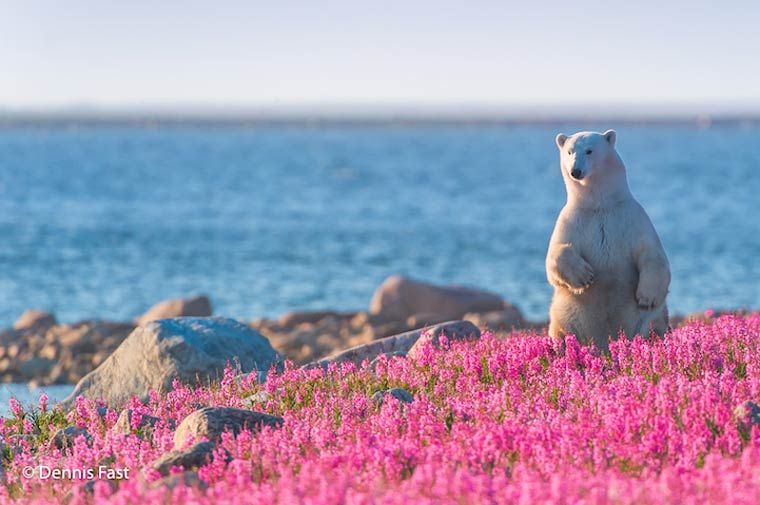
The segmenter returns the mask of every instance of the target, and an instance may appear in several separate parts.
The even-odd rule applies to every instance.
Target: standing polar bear
[[[559,215],[550,241],[546,262],[547,277],[555,290],[550,309],[550,335],[556,339],[574,333],[581,343],[594,343],[603,351],[608,350],[608,340],[622,332],[631,339],[636,333],[647,337],[652,332],[662,335],[668,327],[668,314],[665,301],[670,281],[669,263],[661,242],[647,214],[629,191],[624,164],[615,149],[616,132],[609,130],[602,134],[591,132],[580,132],[570,136],[559,134],[555,140],[560,152],[561,170],[567,192],[567,202]]]

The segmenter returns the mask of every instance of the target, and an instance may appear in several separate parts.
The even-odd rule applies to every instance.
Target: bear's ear
[[[610,145],[614,147],[616,140],[616,132],[611,129],[606,131],[603,135]]]
[[[560,150],[563,146],[568,137],[565,134],[561,133],[557,135],[555,140],[557,145]]]

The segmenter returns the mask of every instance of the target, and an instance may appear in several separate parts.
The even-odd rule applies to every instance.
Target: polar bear
[[[618,336],[622,330],[629,339],[638,334],[647,337],[652,332],[662,335],[669,327],[666,300],[671,277],[668,260],[660,240],[647,214],[631,193],[628,186],[625,167],[615,148],[616,134],[612,129],[604,133],[580,132],[570,136],[559,134],[555,140],[560,152],[561,171],[567,191],[567,202],[558,217],[551,237],[546,260],[547,277],[554,290],[550,311],[550,335],[558,340],[566,334],[574,334],[583,344],[592,342],[603,351],[607,351],[609,338]]]

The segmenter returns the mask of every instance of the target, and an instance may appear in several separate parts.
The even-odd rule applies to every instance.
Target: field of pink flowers
[[[746,317],[727,316],[683,326],[660,340],[622,340],[612,343],[609,356],[603,356],[567,337],[563,354],[548,337],[522,332],[498,339],[486,331],[480,341],[445,343],[441,350],[431,349],[414,359],[395,358],[381,361],[374,370],[350,366],[305,372],[294,368],[270,377],[265,385],[235,380],[231,372],[215,387],[194,389],[180,386],[164,397],[154,396],[144,405],[134,398],[130,408],[161,418],[153,437],[118,434],[110,430],[119,413],[110,409],[103,418],[92,401],[81,401],[68,417],[46,405],[45,397],[34,409],[13,404],[14,414],[0,426],[4,441],[15,434],[30,433],[16,452],[4,447],[5,485],[0,486],[0,499],[37,503],[57,502],[66,497],[72,503],[333,503],[758,503],[760,499],[760,414],[752,409],[760,400],[760,313]],[[219,456],[197,472],[207,486],[151,486],[159,477],[149,464],[173,446],[169,420],[180,421],[197,407],[207,405],[243,407],[284,417],[282,428],[224,436],[221,444],[234,458],[228,464]],[[97,481],[89,494],[81,481],[24,478],[24,466],[70,468],[129,468],[129,478],[115,486]],[[63,455],[48,442],[54,429],[72,423],[86,428],[93,436],[90,444],[82,437]],[[380,407],[369,401],[374,391],[403,387],[415,397],[413,403],[402,403],[388,395]]]

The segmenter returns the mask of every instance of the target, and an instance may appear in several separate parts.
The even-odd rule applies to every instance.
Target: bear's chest
[[[587,260],[599,275],[609,270],[618,274],[633,267],[632,250],[632,239],[630,225],[622,214],[618,212],[589,212],[580,216],[576,223],[577,227],[576,234],[581,240],[577,240],[575,245],[579,248],[582,256]]]

